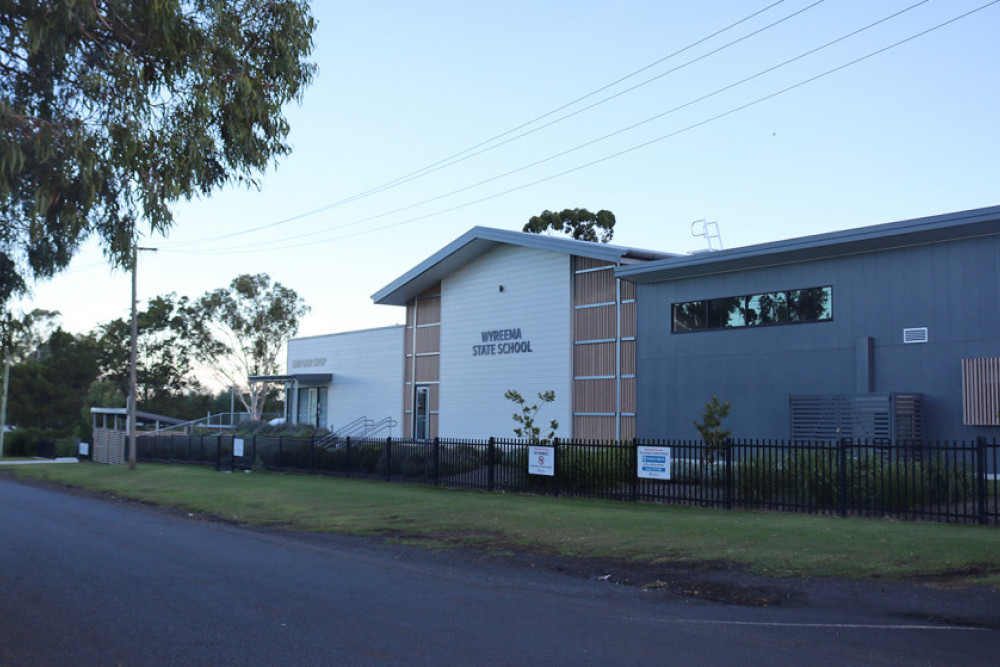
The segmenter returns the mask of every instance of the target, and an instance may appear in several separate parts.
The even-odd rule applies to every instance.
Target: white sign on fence
[[[530,446],[529,451],[528,472],[535,475],[554,476],[554,465],[555,451],[554,447],[548,446]]]
[[[244,456],[244,440],[240,438],[234,438],[233,443],[233,457],[240,457]]]
[[[637,477],[642,478],[666,480],[671,479],[671,453],[669,447],[645,446],[638,446],[638,462]]]

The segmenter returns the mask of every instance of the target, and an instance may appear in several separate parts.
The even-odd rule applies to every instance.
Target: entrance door
[[[429,395],[429,385],[419,385],[415,388],[414,415],[414,429],[413,427],[414,438],[422,440],[428,438]]]
[[[317,428],[326,428],[327,396],[327,387],[322,387],[299,388],[297,423],[302,424],[308,424]]]

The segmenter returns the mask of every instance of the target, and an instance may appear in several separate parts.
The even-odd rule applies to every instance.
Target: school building
[[[512,436],[514,405],[503,396],[514,388],[532,402],[538,392],[555,391],[555,401],[543,407],[537,421],[559,420],[559,437],[592,440],[697,437],[693,425],[712,396],[733,404],[725,425],[739,438],[864,437],[950,439],[996,436],[1000,420],[1000,207],[991,207],[713,252],[682,255],[476,226],[374,294],[374,303],[400,307],[405,325],[290,340],[288,348],[288,418],[337,431],[358,424],[397,424],[393,435],[416,438]]]

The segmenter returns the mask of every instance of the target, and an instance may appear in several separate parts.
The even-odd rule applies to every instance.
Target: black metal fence
[[[995,441],[928,443],[920,442],[892,443],[843,439],[836,441],[731,440],[713,448],[700,441],[635,441],[623,444],[555,440],[550,449],[537,451],[531,443],[515,440],[350,440],[328,444],[315,438],[139,435],[137,455],[141,461],[208,465],[225,472],[253,469],[302,472],[489,491],[519,492],[681,504],[730,509],[750,509],[956,522],[1000,523],[1000,445]]]

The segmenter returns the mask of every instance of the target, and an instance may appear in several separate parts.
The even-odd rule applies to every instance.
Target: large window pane
[[[730,297],[721,299],[713,299],[708,302],[708,328],[721,328],[740,327],[745,325],[744,314],[744,297]]]
[[[672,304],[672,331],[678,332],[804,322],[827,321],[832,319],[832,286],[765,293],[746,296],[729,297]]]
[[[789,322],[802,322],[832,319],[832,300],[830,287],[818,287],[799,290],[790,290],[789,295]]]
[[[676,332],[690,331],[702,329],[706,328],[706,302],[702,301],[695,301],[691,302],[673,304],[672,309],[672,330]]]
[[[748,304],[746,312],[746,320],[748,325],[753,326],[788,322],[788,312],[787,293],[783,292],[770,293],[748,296]]]

